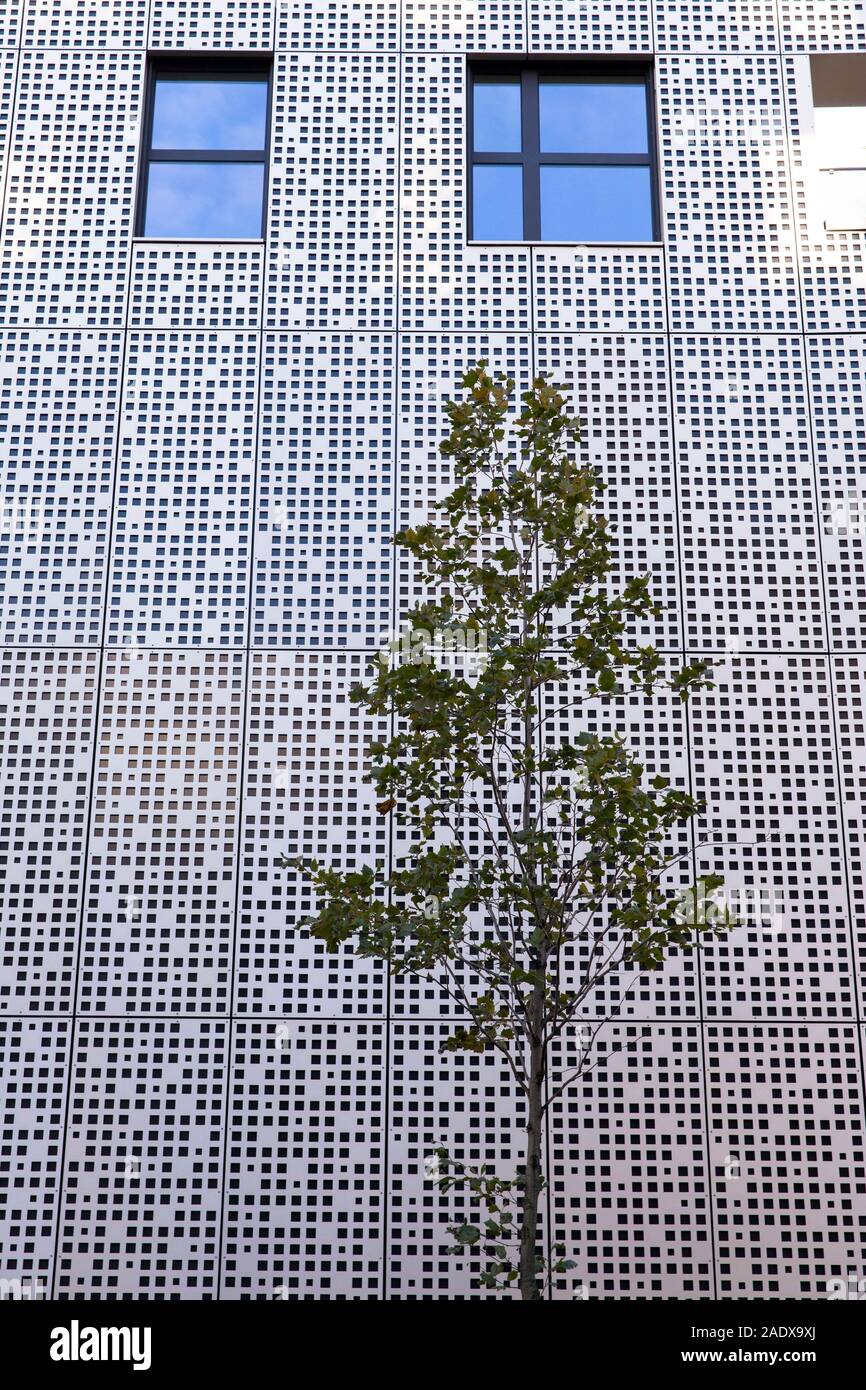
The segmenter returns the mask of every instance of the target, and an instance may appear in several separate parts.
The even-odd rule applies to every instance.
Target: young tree
[[[579,422],[568,415],[562,390],[537,378],[511,431],[506,424],[514,384],[478,365],[463,378],[464,399],[445,405],[451,429],[440,450],[452,463],[457,487],[437,505],[438,519],[403,531],[394,540],[417,559],[431,596],[408,615],[401,640],[380,660],[372,683],[351,693],[369,712],[393,720],[391,737],[370,749],[380,815],[393,816],[408,850],[389,874],[381,864],[345,874],[315,862],[281,861],[310,877],[323,903],[309,930],[333,951],[350,939],[361,954],[383,959],[394,973],[437,978],[465,1018],[445,1047],[503,1054],[526,1108],[525,1162],[512,1178],[469,1168],[440,1149],[427,1171],[443,1188],[464,1183],[488,1214],[483,1228],[465,1221],[452,1228],[458,1250],[477,1245],[488,1256],[481,1282],[493,1288],[518,1284],[522,1299],[540,1299],[548,1281],[573,1264],[561,1258],[546,1262],[539,1248],[539,1201],[544,1186],[543,1121],[549,1105],[589,1067],[597,1022],[571,1076],[550,1077],[550,1046],[567,1031],[583,1027],[593,993],[616,971],[655,971],[673,948],[691,949],[704,933],[722,934],[732,922],[714,898],[722,880],[713,874],[679,892],[665,880],[681,855],[671,854],[671,832],[695,816],[700,804],[659,775],[649,779],[624,738],[587,729],[589,706],[668,688],[681,700],[708,683],[706,662],[670,672],[656,649],[631,642],[629,626],[659,613],[644,577],[633,578],[619,595],[609,595],[612,555],[609,525],[599,509],[600,481],[578,458]],[[571,737],[552,737],[549,696],[564,689],[575,729]]]

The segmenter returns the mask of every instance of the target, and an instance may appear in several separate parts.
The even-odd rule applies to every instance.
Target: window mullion
[[[522,119],[524,239],[528,241],[540,241],[539,123],[538,74],[536,69],[526,69],[522,76]]]
[[[233,162],[244,163],[263,163],[265,159],[265,152],[256,150],[239,150],[185,149],[173,150],[161,148],[151,150],[149,157],[152,162],[164,162],[229,163]]]

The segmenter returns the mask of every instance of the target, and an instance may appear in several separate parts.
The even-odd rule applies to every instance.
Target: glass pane
[[[508,82],[475,82],[473,90],[473,148],[479,152],[494,152],[501,153],[521,151],[521,107],[520,82],[516,80]]]
[[[150,162],[144,235],[155,237],[240,237],[259,238],[262,233],[262,211],[264,168],[262,163],[240,163]]]
[[[543,152],[620,153],[646,153],[648,148],[646,85],[642,83],[599,83],[541,80],[539,84],[540,147]]]
[[[523,196],[522,169],[520,165],[475,165],[473,173],[473,240],[523,240]]]
[[[267,81],[156,79],[152,147],[156,149],[255,150],[264,149],[267,101]]]
[[[544,240],[573,242],[594,241],[649,241],[653,239],[650,172],[646,167],[574,166],[548,166],[541,167],[541,235]]]

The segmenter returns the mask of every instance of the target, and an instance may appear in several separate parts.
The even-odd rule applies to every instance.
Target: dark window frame
[[[652,242],[661,240],[653,62],[645,58],[625,59],[577,59],[573,61],[530,57],[525,60],[494,60],[474,58],[468,60],[466,76],[468,97],[467,104],[466,166],[467,176],[467,229],[469,242],[490,240],[475,237],[473,199],[474,167],[480,164],[520,165],[523,175],[523,238],[507,244],[541,243],[540,170],[542,165],[645,167],[649,169],[652,228]],[[609,84],[644,85],[647,105],[647,153],[638,155],[618,154],[549,153],[540,151],[538,77],[586,80]],[[504,78],[519,78],[521,85],[521,151],[501,152],[474,151],[474,92],[476,80],[500,81]],[[572,243],[553,242],[549,244],[581,244],[579,238]]]
[[[143,116],[139,182],[136,210],[136,236],[150,240],[207,241],[234,241],[263,240],[266,234],[269,173],[269,156],[272,112],[273,62],[272,53],[243,54],[237,57],[204,52],[167,54],[157,52],[148,54]],[[194,236],[179,234],[175,237],[149,236],[145,231],[148,186],[151,163],[259,163],[263,166],[261,223],[258,237],[208,236],[204,233]],[[152,141],[156,86],[158,80],[222,81],[227,80],[267,82],[266,115],[263,148],[258,150],[153,149]]]

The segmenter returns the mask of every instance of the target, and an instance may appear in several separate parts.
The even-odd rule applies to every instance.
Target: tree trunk
[[[543,1117],[543,1094],[545,1075],[545,1049],[542,1035],[544,995],[543,990],[536,990],[532,1003],[534,1037],[530,1050],[527,1138],[519,1264],[519,1285],[522,1300],[538,1300],[542,1298],[536,1265],[536,1250],[538,1234],[538,1214],[540,1194],[542,1189]]]
[[[539,1286],[536,1249],[538,1233],[538,1212],[542,1181],[542,1152],[543,1094],[545,1077],[546,1047],[544,1032],[545,998],[546,950],[543,946],[532,950],[531,966],[538,974],[538,981],[533,988],[527,1017],[529,1048],[527,1139],[519,1259],[519,1285],[522,1300],[540,1300],[542,1296]],[[534,747],[533,713],[534,701],[532,682],[527,675],[524,691],[524,754],[529,768],[529,756]],[[532,824],[532,775],[528,770],[524,778],[522,824],[523,834],[528,834]],[[531,864],[531,883],[537,882],[536,857],[533,849]],[[536,908],[533,925],[539,925]]]

